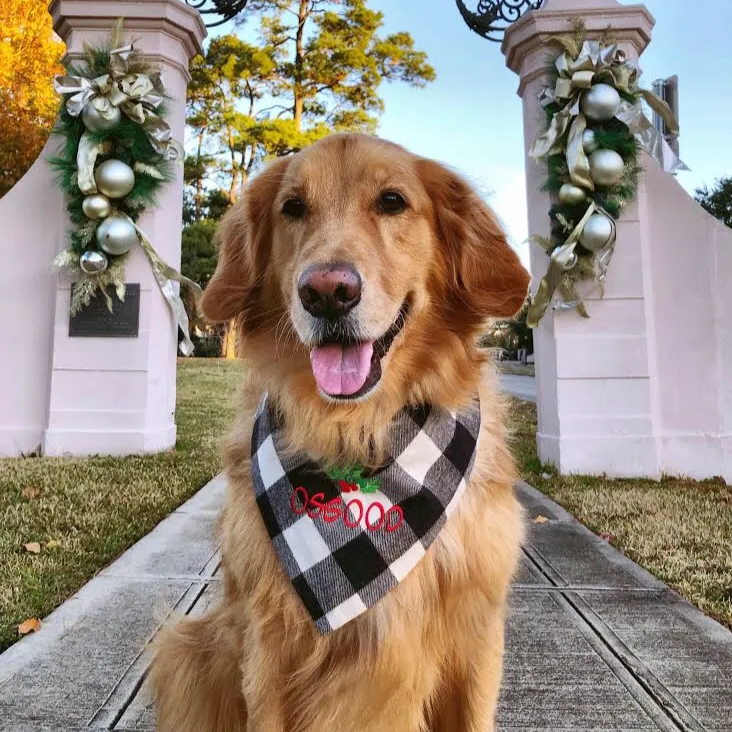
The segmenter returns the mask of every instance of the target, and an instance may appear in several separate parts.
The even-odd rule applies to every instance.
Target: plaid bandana
[[[325,469],[302,453],[285,452],[278,417],[264,394],[258,409],[252,435],[252,474],[256,500],[275,549],[297,593],[323,635],[346,624],[380,600],[415,567],[439,533],[463,493],[473,465],[480,426],[480,409],[476,400],[468,411],[458,414],[427,406],[405,409],[394,418],[390,444],[391,459],[377,471],[366,473],[358,469]]]

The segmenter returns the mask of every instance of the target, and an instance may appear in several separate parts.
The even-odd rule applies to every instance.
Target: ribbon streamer
[[[587,127],[586,117],[581,111],[574,119],[570,126],[566,150],[566,157],[572,184],[594,192],[594,184],[590,172],[589,160],[584,150],[583,139],[583,134]]]
[[[170,308],[178,328],[183,334],[183,340],[178,344],[182,355],[189,356],[194,352],[194,347],[189,334],[189,319],[182,300],[172,283],[175,281],[192,289],[197,303],[202,295],[202,290],[199,285],[183,275],[166,263],[156,251],[148,237],[129,216],[119,211],[114,214],[129,221],[134,227],[139,238],[141,246],[148,258],[155,277],[160,289]]]
[[[98,192],[94,174],[97,157],[110,151],[111,145],[109,141],[95,141],[89,133],[85,132],[80,139],[77,154],[77,183],[80,190],[87,196]]]

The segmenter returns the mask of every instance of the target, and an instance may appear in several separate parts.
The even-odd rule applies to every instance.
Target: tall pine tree
[[[724,177],[715,181],[711,189],[705,185],[695,190],[695,198],[699,204],[712,215],[732,229],[732,177]]]
[[[205,180],[218,178],[218,186],[226,189],[232,201],[255,167],[266,157],[287,155],[334,131],[374,131],[384,104],[378,92],[383,81],[397,81],[421,88],[436,77],[424,52],[416,50],[410,34],[401,32],[382,37],[383,14],[369,8],[366,0],[250,0],[245,17],[248,23],[258,23],[258,40],[255,44],[234,35],[214,38],[204,55],[194,62],[188,121],[196,136],[197,151],[189,162],[188,180],[195,190],[192,196],[199,218]]]

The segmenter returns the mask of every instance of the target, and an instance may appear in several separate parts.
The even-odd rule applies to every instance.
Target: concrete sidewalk
[[[732,728],[732,635],[575,521],[561,508],[526,484],[517,489],[530,519],[540,515],[550,520],[541,524],[531,521],[520,574],[513,589],[507,632],[506,667],[498,729],[516,732],[612,732],[641,730],[729,732]],[[45,620],[41,633],[25,638],[0,656],[0,729],[4,732],[72,732],[110,730],[154,730],[154,720],[145,679],[149,658],[148,646],[172,608],[179,613],[200,614],[214,601],[220,584],[218,555],[212,541],[215,519],[223,497],[224,480],[217,478]]]

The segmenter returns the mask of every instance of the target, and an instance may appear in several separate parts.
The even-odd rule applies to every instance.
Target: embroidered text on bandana
[[[386,466],[366,476],[358,470],[327,470],[301,453],[284,452],[277,417],[264,395],[257,411],[252,438],[252,478],[258,506],[276,551],[296,591],[322,634],[339,628],[378,602],[415,567],[437,536],[462,495],[474,463],[480,424],[479,404],[476,400],[469,410],[456,414],[433,407],[408,408],[399,413],[393,423],[389,446],[391,457]]]

